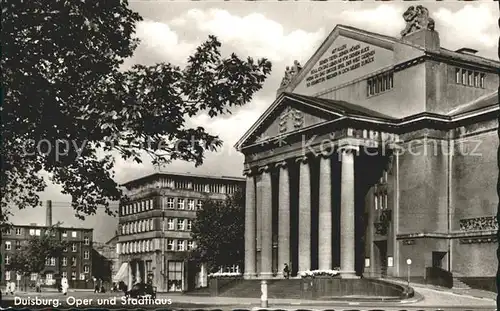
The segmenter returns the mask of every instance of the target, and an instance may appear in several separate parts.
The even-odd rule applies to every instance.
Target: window
[[[72,280],[76,280],[76,271],[72,271],[71,274],[71,278]]]
[[[188,240],[187,247],[187,248],[189,251],[194,249],[194,241],[190,240],[189,242]]]
[[[203,201],[202,200],[198,200],[197,203],[197,210],[201,210],[202,209]]]
[[[468,85],[470,86],[474,86],[473,73],[472,71],[468,71]]]
[[[121,209],[121,215],[125,215],[125,206],[122,206]]]
[[[55,266],[56,259],[53,257],[50,257],[46,258],[46,260],[45,265],[48,266]]]
[[[67,237],[67,230],[63,230],[62,232],[62,236],[65,237]]]
[[[168,222],[168,230],[175,230],[174,219],[169,218],[167,222]]]
[[[83,255],[84,259],[89,259],[90,255],[90,253],[87,249],[85,252],[84,250],[84,257]]]
[[[31,273],[30,276],[30,280],[32,281],[36,281],[38,277],[38,274],[36,273]]]
[[[30,236],[34,236],[35,234],[35,229],[30,229],[29,232]]]
[[[22,233],[22,228],[16,228],[15,231],[16,231],[16,235],[21,235]]]
[[[62,266],[67,266],[67,257],[63,257],[62,260]]]
[[[90,238],[88,237],[84,237],[84,243],[85,245],[89,245],[90,243]]]
[[[77,265],[77,261],[76,257],[72,257],[71,260],[71,264],[72,266],[76,266]]]
[[[374,77],[368,79],[367,82],[367,96],[370,96],[387,91],[393,88],[393,73],[391,72],[387,72],[389,73],[384,73]]]
[[[153,231],[154,229],[154,223],[153,219],[150,219],[149,222],[149,230]]]
[[[11,259],[9,255],[6,255],[5,258],[5,265],[9,265],[10,263],[10,259]]]
[[[148,202],[148,207],[149,209],[153,209],[153,201],[151,198]]]
[[[86,277],[85,273],[80,273],[80,280],[82,280],[82,281],[86,279]]]
[[[10,271],[6,271],[5,274],[5,280],[10,280],[11,279],[11,275]]]
[[[53,279],[53,275],[51,273],[47,273],[45,276],[45,277],[47,281],[51,281]]]
[[[467,71],[464,69],[462,69],[462,83],[463,85],[467,85]]]
[[[38,236],[42,235],[41,234],[41,229],[36,229],[35,231],[35,235]]]
[[[170,209],[174,209],[175,207],[175,202],[174,198],[167,198],[167,208]]]
[[[185,209],[185,199],[181,198],[179,198],[177,204],[177,208],[180,209]]]
[[[455,81],[457,84],[461,84],[461,70],[458,68],[456,68],[455,77]]]
[[[121,232],[123,236],[125,233],[125,228],[126,230],[125,225],[121,225]]]
[[[191,231],[192,227],[192,220],[188,219],[186,223],[186,229],[187,231]]]
[[[63,252],[68,252],[68,248],[66,247],[64,247],[63,250]]]
[[[21,241],[15,241],[15,249],[17,250],[21,249]]]
[[[77,247],[76,243],[73,243],[72,246],[72,252],[77,252]]]
[[[177,240],[177,251],[184,251],[184,240]]]
[[[77,237],[77,232],[76,231],[72,231],[72,237],[75,238]]]
[[[182,219],[178,219],[177,222],[177,230],[184,230],[184,220]]]
[[[11,250],[11,242],[10,241],[6,241],[5,244],[5,249],[7,250]]]
[[[7,235],[11,235],[12,234],[12,230],[10,228],[6,228],[8,229],[5,229],[4,234]]]
[[[188,199],[188,210],[195,210],[195,201],[192,199]]]
[[[90,269],[89,271],[89,267],[90,266],[86,265],[84,267],[84,273],[89,273]]]
[[[146,231],[146,220],[143,220],[141,225],[142,229],[142,231]]]
[[[65,278],[67,278],[67,272],[65,271],[62,272],[62,277]]]
[[[145,244],[145,251],[148,252],[149,252],[150,248],[148,247],[150,246],[149,241],[146,241]]]
[[[480,83],[479,87],[481,88],[485,88],[485,74],[480,74]]]
[[[174,240],[170,239],[167,242],[167,250],[171,251],[174,250]]]

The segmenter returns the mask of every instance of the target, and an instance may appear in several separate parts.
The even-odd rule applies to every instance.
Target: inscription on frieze
[[[340,76],[349,72],[355,70],[375,61],[375,51],[369,46],[365,46],[360,44],[350,45],[344,44],[341,46],[333,49],[328,56],[320,60],[317,66],[311,70],[306,78],[306,86],[310,87],[315,85]]]

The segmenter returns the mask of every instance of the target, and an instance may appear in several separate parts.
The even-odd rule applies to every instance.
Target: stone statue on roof
[[[295,59],[294,64],[292,67],[288,66],[286,67],[284,76],[281,83],[280,87],[285,87],[290,83],[294,76],[298,74],[301,71],[302,67],[298,61],[296,60]]]
[[[407,9],[403,15],[406,25],[405,29],[401,32],[401,36],[403,37],[421,29],[426,29],[434,31],[435,25],[434,19],[430,18],[428,9],[422,6],[423,5],[419,5],[415,7],[411,6]]]

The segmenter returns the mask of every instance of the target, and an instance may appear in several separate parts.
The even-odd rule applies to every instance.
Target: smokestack
[[[47,200],[46,203],[46,225],[47,227],[51,227],[52,225],[52,202],[51,200]]]

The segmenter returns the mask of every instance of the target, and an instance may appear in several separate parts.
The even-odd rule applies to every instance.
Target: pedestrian
[[[15,282],[12,281],[10,285],[10,290],[12,295],[14,295],[16,289],[16,285]]]
[[[63,295],[67,295],[67,293],[69,286],[67,278],[65,278],[65,277],[61,279],[61,286]]]
[[[283,273],[286,279],[289,279],[290,274],[290,270],[288,264],[286,263],[284,263],[284,266]]]
[[[5,289],[6,295],[8,295],[10,291],[10,285],[11,283],[10,282],[6,282],[6,286],[5,284],[6,288]]]

